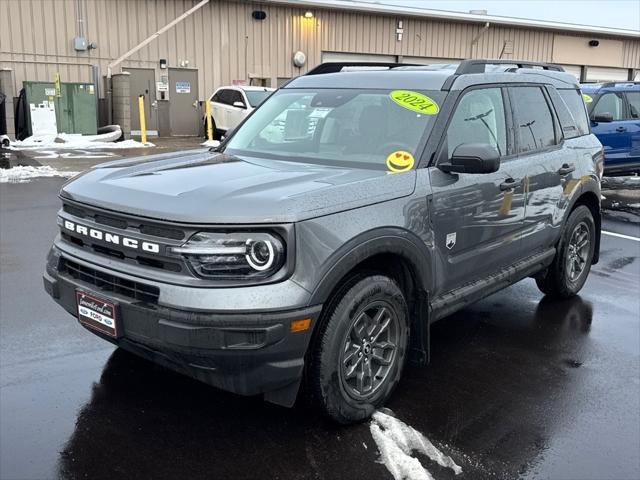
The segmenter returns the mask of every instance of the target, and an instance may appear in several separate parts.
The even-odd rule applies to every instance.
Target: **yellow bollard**
[[[209,141],[213,140],[212,116],[211,109],[211,105],[209,100],[206,100],[205,106],[206,118],[207,134],[207,138]]]
[[[507,216],[509,213],[511,209],[512,202],[513,196],[513,192],[514,191],[510,190],[506,192],[505,192],[502,203],[500,207],[498,212],[500,216]]]
[[[144,96],[140,94],[138,103],[140,122],[141,141],[144,145],[147,143],[146,130],[146,125],[144,111]]]

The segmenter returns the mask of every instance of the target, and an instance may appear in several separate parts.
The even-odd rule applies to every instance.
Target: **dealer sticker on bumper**
[[[116,308],[115,304],[105,301],[87,293],[77,290],[76,295],[79,321],[90,328],[104,333],[113,337],[117,337],[116,316]]]

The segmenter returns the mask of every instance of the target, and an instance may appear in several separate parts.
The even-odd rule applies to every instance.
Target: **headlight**
[[[239,279],[264,279],[279,271],[285,263],[285,250],[283,241],[274,234],[259,232],[218,233],[199,232],[191,237],[183,246],[170,248],[172,252],[183,255],[198,275],[207,278],[224,280]]]

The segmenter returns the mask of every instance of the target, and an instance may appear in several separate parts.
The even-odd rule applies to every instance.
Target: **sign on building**
[[[191,89],[191,87],[190,82],[180,81],[181,82],[176,82],[176,93],[190,93]]]

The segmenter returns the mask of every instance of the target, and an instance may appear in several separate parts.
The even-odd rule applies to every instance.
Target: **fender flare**
[[[568,206],[564,214],[562,223],[563,229],[569,216],[582,197],[587,194],[593,194],[597,200],[598,206],[598,215],[594,219],[597,232],[592,264],[594,265],[598,263],[599,259],[601,228],[601,209],[600,204],[601,192],[599,184],[594,178],[589,178],[581,182],[580,189],[575,192],[568,201]]]
[[[416,235],[404,229],[396,227],[384,227],[367,231],[351,239],[331,255],[325,262],[326,268],[321,271],[318,281],[311,295],[310,305],[325,303],[336,286],[348,272],[365,260],[379,254],[393,254],[401,256],[409,264],[414,277],[416,288],[424,292],[430,291],[432,286],[432,253],[426,244]]]

